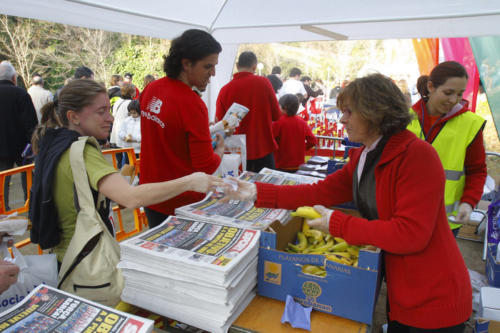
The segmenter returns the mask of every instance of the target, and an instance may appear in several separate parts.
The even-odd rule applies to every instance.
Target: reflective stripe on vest
[[[486,120],[471,112],[467,111],[459,115],[448,120],[431,143],[436,150],[440,158],[446,175],[445,194],[445,203],[447,215],[456,214],[457,209],[465,187],[465,180],[464,165],[467,148],[474,139]],[[417,115],[413,109],[410,109],[410,113],[415,114],[414,118],[407,128],[414,133],[420,138],[425,140],[424,134]]]

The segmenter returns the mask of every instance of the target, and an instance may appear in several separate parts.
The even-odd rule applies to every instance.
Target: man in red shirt
[[[164,70],[167,76],[153,82],[148,85],[140,96],[141,116],[141,140],[140,184],[171,180],[199,171],[211,174],[218,168],[224,149],[224,139],[218,135],[215,151],[212,147],[212,141],[209,131],[209,124],[207,107],[197,93],[193,90],[193,86],[204,91],[211,77],[215,75],[215,67],[218,62],[218,55],[222,50],[220,44],[209,34],[201,30],[193,29],[186,31],[179,37],[173,40],[168,54],[164,59]],[[204,194],[192,192],[186,192],[162,203],[150,206],[145,209],[150,228],[159,225],[169,215],[174,214],[176,208],[201,200]]]
[[[252,52],[247,51],[240,54],[237,65],[238,73],[233,75],[233,80],[224,86],[221,90],[218,96],[216,106],[216,117],[218,120],[222,119],[229,108],[234,102],[238,103],[248,108],[249,112],[236,129],[235,134],[246,134],[247,156],[247,170],[257,172],[266,167],[274,169],[275,165],[273,152],[277,149],[277,145],[273,137],[272,128],[272,121],[278,120],[281,114],[278,101],[270,82],[266,77],[254,75],[257,64],[257,56]]]

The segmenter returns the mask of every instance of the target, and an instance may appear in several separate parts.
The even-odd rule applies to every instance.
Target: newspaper
[[[129,333],[142,333],[151,332],[154,327],[154,321],[122,312],[106,306],[101,305],[46,285],[39,285],[21,302],[7,311],[0,313],[0,332],[10,333],[15,332],[44,332],[71,333],[83,332],[87,333],[98,332]]]
[[[165,222],[149,231],[124,241],[120,243],[121,253],[121,261],[147,264],[158,273],[166,275],[171,268],[165,265],[174,265],[176,275],[183,274],[189,276],[197,271],[199,277],[206,281],[227,285],[243,267],[240,267],[243,262],[251,261],[257,255],[260,232],[255,230],[249,230],[188,219],[175,216],[170,216]],[[138,261],[138,257],[143,259]]]
[[[201,201],[175,209],[176,215],[207,221],[223,225],[234,226],[251,229],[263,230],[270,224],[276,220],[278,220],[285,225],[290,219],[290,211],[282,209],[260,208],[255,207],[253,203],[244,201],[232,200],[228,202],[221,202],[220,200],[225,195],[217,192],[211,192]],[[251,182],[261,182],[282,185],[311,184],[317,182],[317,178],[288,173],[264,168],[257,174],[252,172],[246,171],[240,175],[239,179]]]

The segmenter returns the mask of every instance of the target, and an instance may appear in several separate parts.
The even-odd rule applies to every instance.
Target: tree
[[[34,65],[40,57],[40,51],[37,44],[38,38],[38,33],[36,27],[39,24],[33,20],[27,19],[21,19],[14,17],[9,17],[5,15],[0,15],[0,25],[1,29],[0,36],[0,51],[3,57],[11,61],[21,79],[25,87],[29,87],[30,80]]]

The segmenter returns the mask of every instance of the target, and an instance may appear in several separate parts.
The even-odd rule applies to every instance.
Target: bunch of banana
[[[291,216],[295,216],[302,217],[308,219],[315,219],[321,217],[321,213],[320,215],[313,207],[307,206],[304,206],[297,208],[296,211],[291,213]]]
[[[349,245],[344,239],[337,237],[332,237],[331,235],[315,229],[310,229],[307,223],[304,221],[302,226],[302,230],[297,233],[297,240],[296,244],[288,243],[287,251],[292,253],[315,254],[321,254],[326,256],[328,260],[329,260],[343,264],[357,267],[360,247],[358,246]]]

